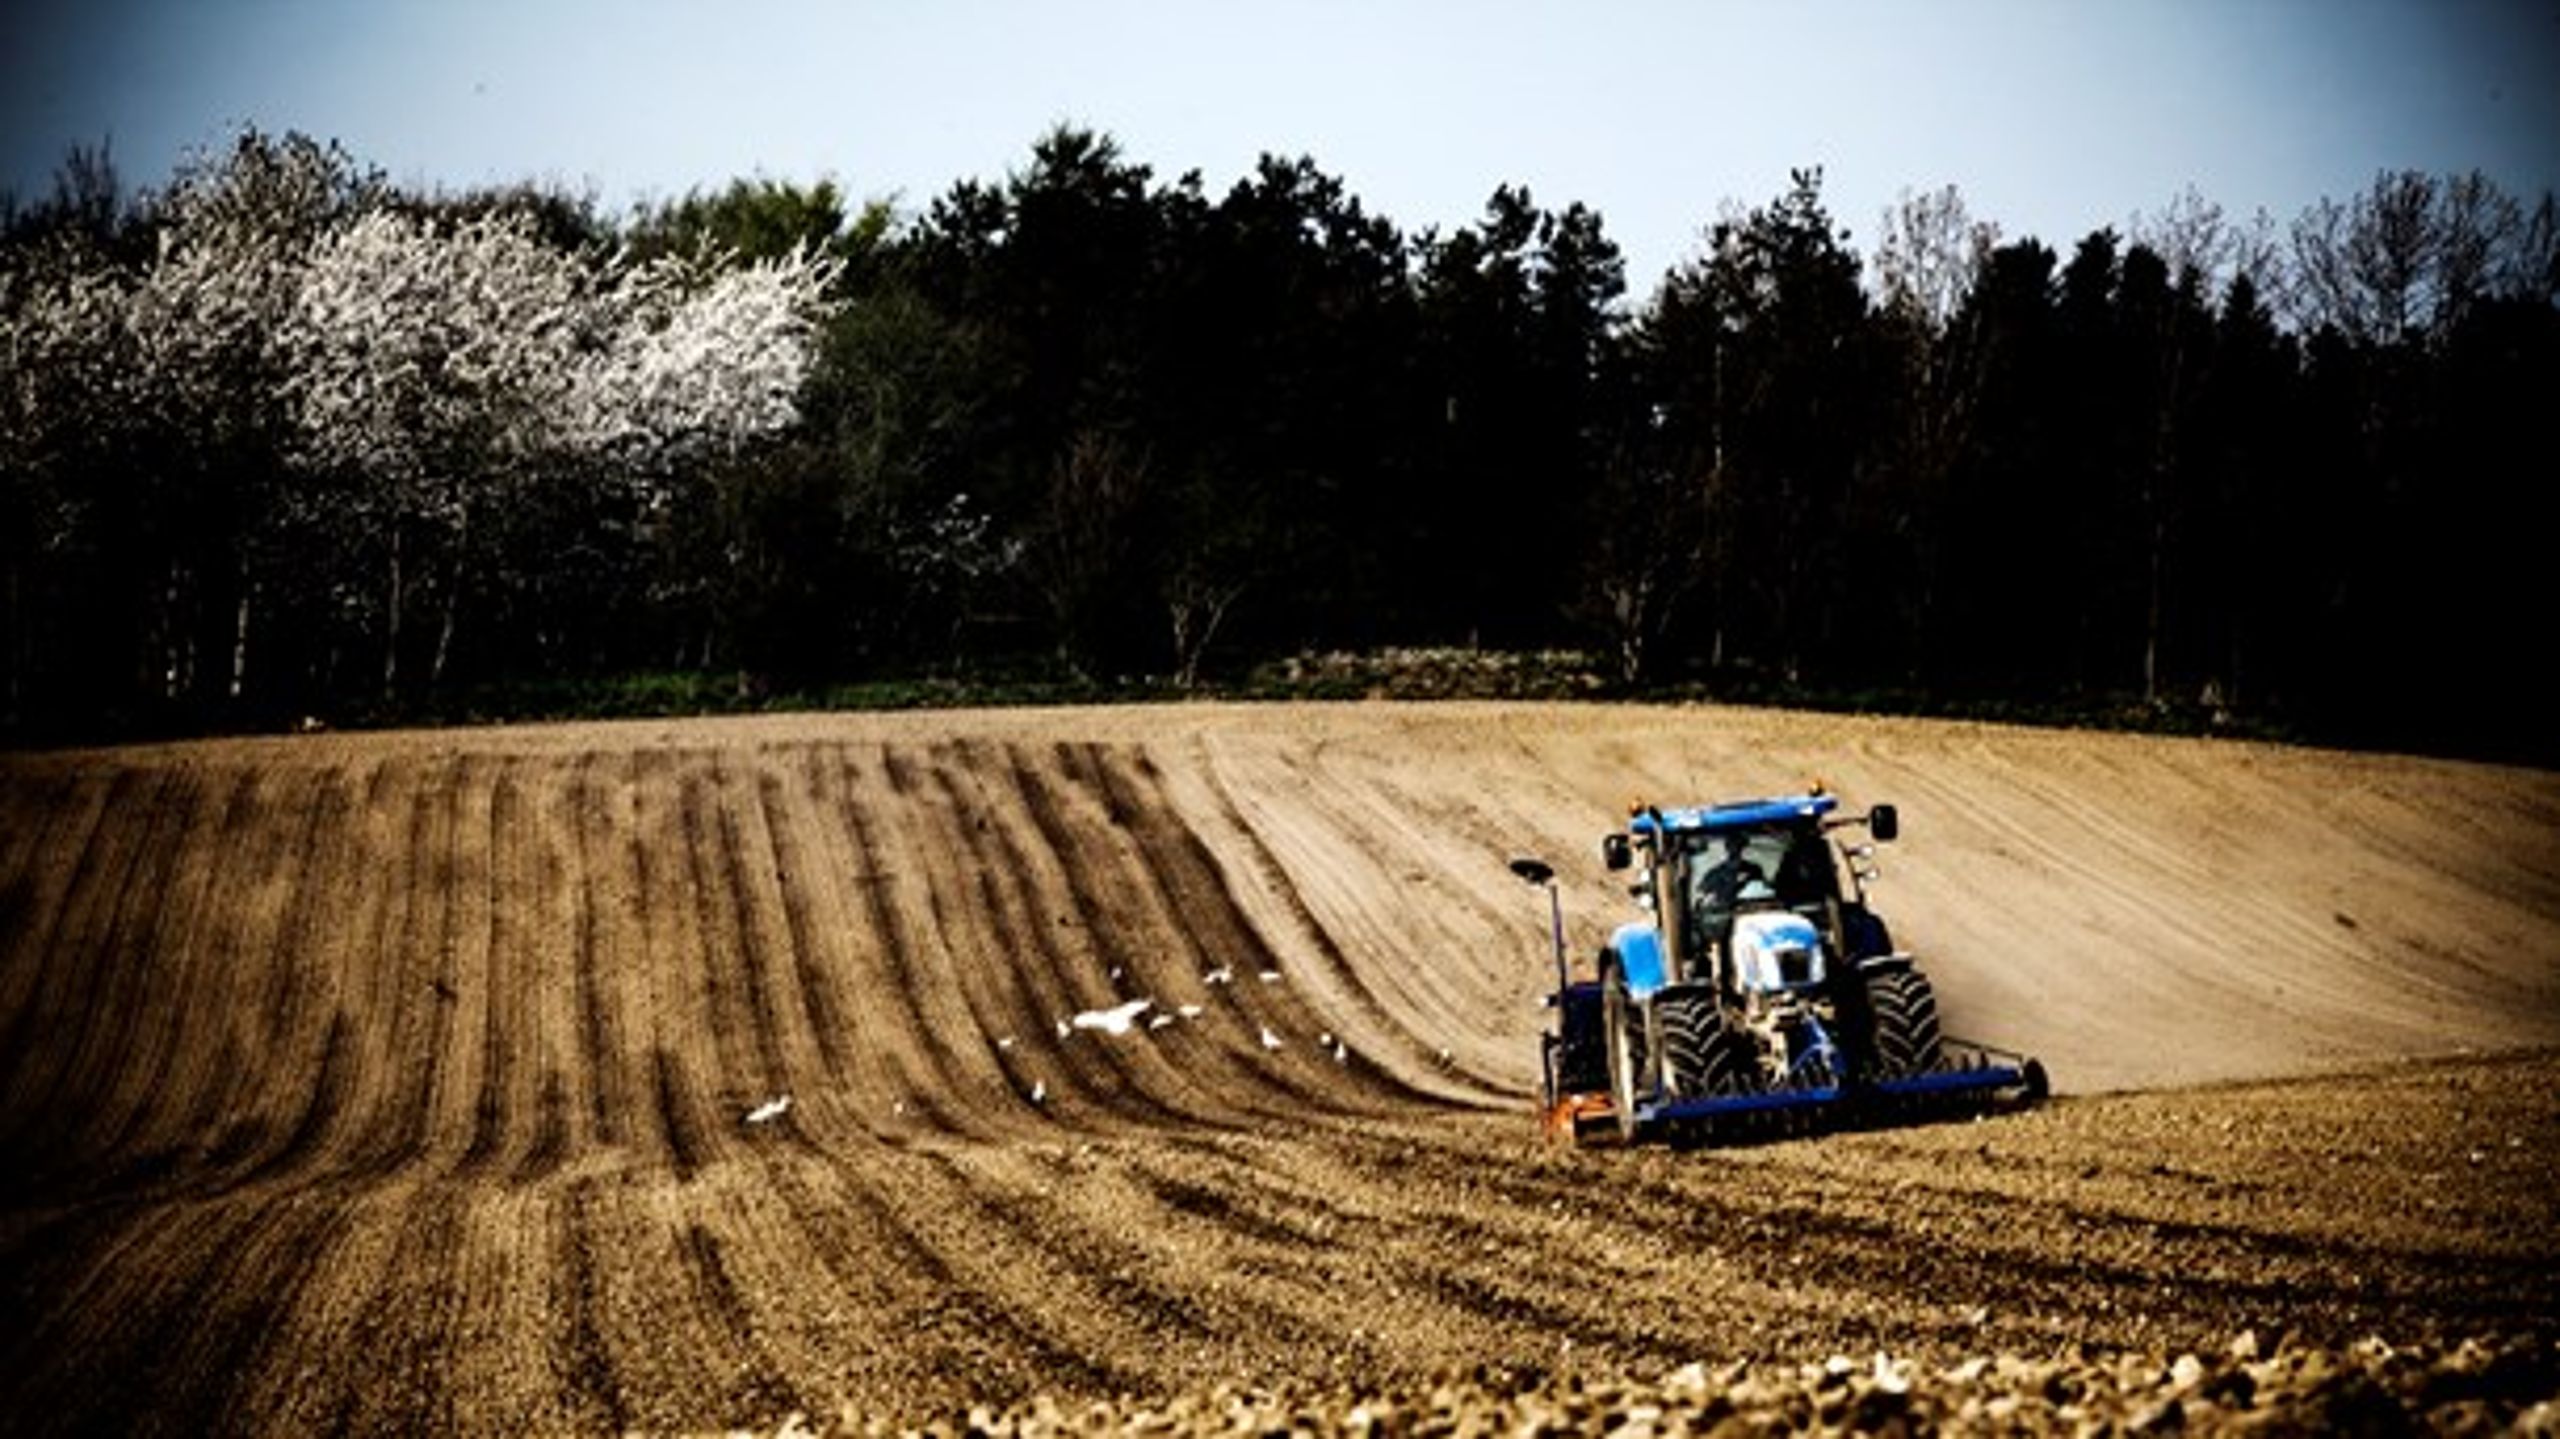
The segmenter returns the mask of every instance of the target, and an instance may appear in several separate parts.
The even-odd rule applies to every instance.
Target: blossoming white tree
[[[67,247],[56,247],[0,272],[0,478],[6,479],[13,517],[29,526],[14,533],[38,549],[60,544],[68,535],[70,516],[81,497],[51,485],[72,452],[100,443],[103,429],[116,425],[131,411],[137,386],[127,315],[133,289],[127,277]]]
[[[756,437],[782,429],[797,419],[796,399],[816,353],[820,327],[830,308],[825,292],[837,265],[805,251],[741,266],[718,254],[657,261],[622,269],[602,298],[610,326],[608,338],[583,370],[574,440],[587,448],[659,471],[686,461],[733,452]]]
[[[410,599],[422,572],[433,572],[443,606],[429,679],[440,677],[449,655],[477,519],[553,452],[599,326],[590,278],[576,257],[542,243],[524,216],[499,212],[458,219],[385,208],[366,213],[324,235],[313,246],[281,335],[296,418],[295,451],[303,465],[348,479],[343,511],[385,568],[381,600],[384,688],[397,686]]]
[[[198,653],[229,641],[222,690],[236,700],[246,683],[252,623],[261,590],[292,564],[284,537],[307,528],[309,504],[286,461],[286,359],[279,343],[316,240],[383,200],[383,187],[341,150],[294,134],[274,140],[249,131],[221,156],[186,167],[154,206],[155,251],[137,278],[126,319],[150,418],[160,433],[162,500],[192,539],[170,547],[165,679],[172,696],[197,686]]]
[[[383,208],[330,232],[313,247],[284,334],[303,462],[355,482],[348,510],[382,560],[383,687],[399,684],[405,615],[425,564],[441,605],[428,680],[443,677],[471,567],[488,559],[473,543],[490,510],[534,483],[663,476],[675,467],[719,456],[790,423],[823,316],[829,265],[804,255],[732,269],[706,261],[617,266],[545,243],[526,215],[501,210],[463,218]]]
[[[80,481],[100,456],[114,453],[114,437],[128,421],[134,386],[126,316],[130,285],[123,276],[70,246],[49,246],[0,271],[0,612],[7,620],[0,637],[0,668],[7,672],[0,718],[23,714],[29,680],[31,615],[47,601],[38,591],[77,536],[93,497]]]
[[[10,713],[31,671],[22,634],[29,614],[66,603],[117,607],[91,627],[134,651],[84,657],[98,688],[129,690],[140,675],[152,699],[242,697],[255,633],[296,636],[324,672],[348,640],[376,642],[386,691],[419,659],[431,684],[444,675],[462,616],[488,590],[532,591],[561,525],[598,526],[791,423],[828,309],[834,265],[803,249],[749,264],[709,250],[636,261],[558,240],[529,205],[505,197],[425,201],[398,196],[333,146],[250,131],[135,206],[84,207],[50,239],[21,226],[0,251],[0,581]],[[115,562],[111,576],[79,557],[91,549]]]
[[[112,609],[131,617],[140,652],[79,657],[91,669],[144,675],[155,699],[241,693],[258,564],[290,480],[281,451],[285,425],[276,339],[312,239],[377,197],[379,188],[340,151],[299,137],[272,139],[249,131],[224,152],[189,163],[166,189],[130,207],[114,197],[112,177],[91,185],[70,225],[0,253],[0,508],[6,509],[8,612],[14,620],[32,606]],[[13,695],[30,668],[14,634],[7,662]]]

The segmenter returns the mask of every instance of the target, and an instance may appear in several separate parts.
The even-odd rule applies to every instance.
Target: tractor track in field
[[[1929,1365],[2000,1355],[2219,1353],[2241,1333],[2318,1345],[2560,1335],[2560,777],[2538,772],[2248,746],[1744,711],[1453,705],[1197,708],[685,721],[237,741],[0,758],[0,1408],[18,1431],[488,1432],[719,1428],[1272,1385],[1342,1395],[1490,1366],[1516,1387],[1891,1351]],[[1987,1120],[1694,1153],[1555,1149],[1529,1123],[1544,988],[1543,905],[1503,869],[1516,852],[1556,861],[1577,957],[1627,910],[1589,850],[1633,793],[1665,802],[1796,788],[1808,774],[1906,813],[1878,902],[1930,970],[1951,1030],[2041,1054],[2064,1093],[2044,1109]]]

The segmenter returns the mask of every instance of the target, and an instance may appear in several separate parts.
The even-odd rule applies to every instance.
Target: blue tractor
[[[1804,795],[1671,810],[1640,804],[1601,847],[1608,869],[1629,872],[1641,916],[1614,930],[1587,980],[1571,977],[1552,868],[1537,859],[1513,860],[1513,872],[1548,891],[1557,987],[1549,1002],[1558,1022],[1542,1038],[1545,1122],[1561,1136],[1713,1140],[1967,1112],[2041,1099],[2049,1086],[2040,1062],[1944,1036],[1931,984],[1867,902],[1875,845],[1896,839],[1899,817],[1891,804],[1850,815],[1818,788]],[[1864,830],[1859,843],[1837,838],[1842,830]]]

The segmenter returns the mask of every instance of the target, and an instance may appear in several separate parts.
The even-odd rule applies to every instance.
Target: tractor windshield
[[[1811,912],[1836,895],[1837,880],[1827,842],[1814,824],[1707,832],[1690,837],[1682,850],[1682,893],[1698,937],[1719,944],[1729,932],[1733,916],[1741,910],[1772,906]]]

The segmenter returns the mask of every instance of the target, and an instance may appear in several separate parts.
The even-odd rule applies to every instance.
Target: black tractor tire
[[[1602,977],[1602,1042],[1606,1058],[1613,1117],[1620,1140],[1631,1143],[1639,1136],[1636,1103],[1637,1076],[1642,1072],[1644,1038],[1641,1017],[1630,996],[1621,970],[1613,962],[1604,966]]]
[[[1916,969],[1898,968],[1873,972],[1866,977],[1867,995],[1872,1017],[1873,1080],[1890,1080],[1935,1072],[1944,1066],[1943,1040],[1934,992],[1927,978]]]
[[[1664,992],[1655,1002],[1668,1080],[1675,1093],[1688,1099],[1749,1093],[1759,1088],[1753,1050],[1746,1036],[1730,1028],[1711,988],[1698,988]]]

